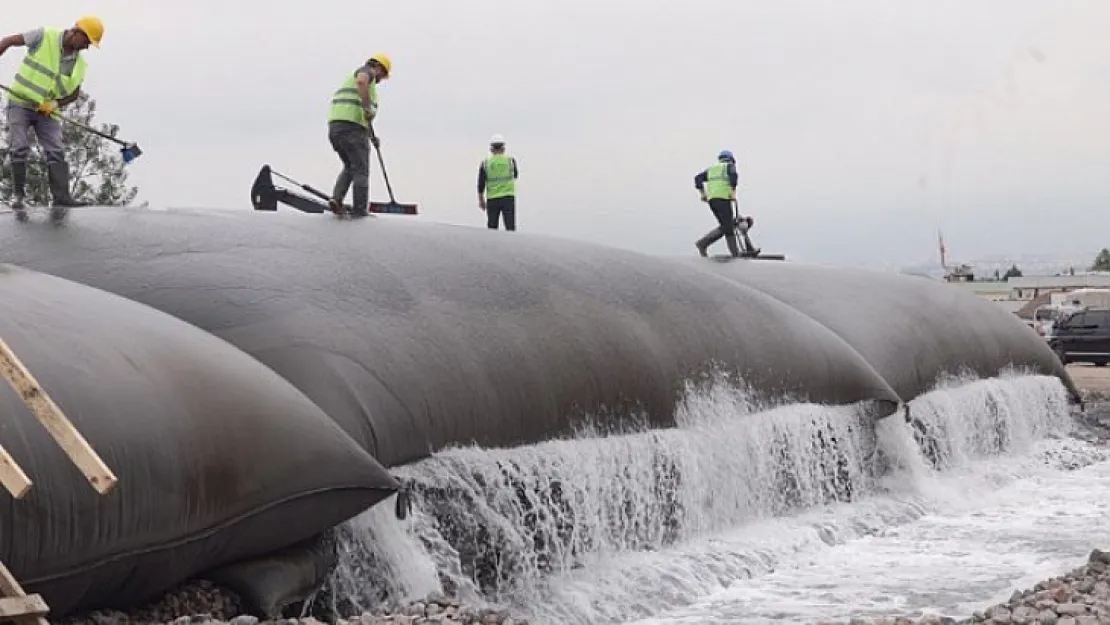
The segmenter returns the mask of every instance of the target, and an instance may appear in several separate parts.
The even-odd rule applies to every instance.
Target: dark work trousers
[[[726,237],[734,234],[734,222],[731,201],[727,199],[717,199],[715,198],[708,201],[710,209],[719,223],[721,234]]]
[[[343,168],[336,180],[332,196],[341,206],[349,189],[353,186],[353,198],[354,216],[367,216],[369,201],[369,173],[370,143],[368,130],[356,123],[343,121],[329,122],[328,139],[343,163]]]
[[[736,237],[734,219],[731,200],[718,198],[708,200],[710,209],[718,222],[719,226],[703,237],[695,244],[704,257],[706,248],[724,236],[732,256],[740,256],[740,250]]]
[[[498,229],[499,217],[503,217],[504,224],[506,231],[515,231],[515,195],[496,198],[486,200],[487,226],[490,229]]]

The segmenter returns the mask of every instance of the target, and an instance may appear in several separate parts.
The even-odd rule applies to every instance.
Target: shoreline
[[[819,621],[818,625],[1025,625],[1110,625],[1110,552],[1095,549],[1089,554],[1087,563],[1063,574],[1037,583],[1034,587],[1015,590],[1008,601],[975,612],[972,617],[961,619],[932,615],[913,617],[891,617],[871,619],[852,619],[848,621]]]

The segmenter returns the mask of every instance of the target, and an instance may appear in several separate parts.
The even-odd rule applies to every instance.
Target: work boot
[[[330,210],[339,217],[343,217],[346,216],[346,209],[341,200],[333,198],[329,200],[328,205]]]
[[[725,236],[730,252],[733,257],[740,257],[741,253],[736,235],[733,234]]]
[[[719,229],[714,229],[698,240],[695,245],[701,257],[708,257],[707,249],[711,245],[719,239]]]
[[[71,196],[69,185],[69,172],[68,165],[64,162],[48,163],[48,177],[51,193],[53,200],[53,207],[60,208],[87,206],[86,203],[78,202]]]
[[[62,221],[68,213],[70,207],[87,206],[87,203],[77,202],[72,196],[69,189],[69,171],[66,162],[48,163],[48,179],[53,202],[50,212],[50,220],[56,223]]]
[[[329,207],[337,216],[345,216],[347,212],[343,202],[350,188],[352,182],[352,178],[345,167],[338,175],[333,189],[332,198],[329,202]]]
[[[12,188],[13,198],[11,204],[12,210],[21,211],[24,209],[24,201],[27,171],[27,165],[25,161],[11,161],[13,187]]]
[[[351,217],[364,217],[368,216],[369,195],[369,187],[362,185],[356,183],[353,187],[353,207],[351,213]]]

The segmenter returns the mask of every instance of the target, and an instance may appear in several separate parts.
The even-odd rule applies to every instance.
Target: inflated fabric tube
[[[394,478],[299,391],[264,366],[218,338],[153,309],[97,289],[9,265],[0,265],[0,335],[120,480],[105,496],[96,492],[10,386],[0,383],[0,441],[34,483],[23,499],[0,496],[0,557],[29,591],[42,593],[55,617],[86,608],[134,606],[209,568],[266,554],[310,538],[362,512],[397,490]]]
[[[862,269],[793,263],[750,261],[717,262],[696,257],[683,262],[768,294],[807,314],[843,338],[869,361],[906,402],[931,389],[941,375],[959,373],[962,368],[984,377],[994,377],[1010,366],[1026,367],[1041,374],[1059,377],[1076,402],[1081,395],[1064,366],[1042,339],[1011,313],[995,304],[946,283],[925,278]]]
[[[285,611],[306,601],[323,586],[334,569],[338,561],[334,532],[330,530],[311,539],[260,558],[240,562],[206,572],[200,576],[232,591],[243,601],[249,613],[268,620],[280,620]]]
[[[703,373],[714,363],[738,374],[758,392],[824,403],[886,402],[893,411],[898,396],[850,346],[811,318],[762,293],[677,262],[587,244],[538,236],[386,218],[340,221],[330,216],[246,211],[152,211],[100,208],[73,210],[64,229],[37,222],[0,225],[0,255],[9,260],[108,290],[165,311],[222,337],[286,377],[388,466],[412,462],[453,443],[505,446],[537,442],[569,433],[586,416],[596,417],[615,430],[638,409],[650,425],[671,426],[685,379]]]

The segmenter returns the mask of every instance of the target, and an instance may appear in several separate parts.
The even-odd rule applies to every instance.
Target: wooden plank
[[[4,564],[0,561],[0,596],[10,597],[15,596],[26,596],[21,586]]]
[[[92,486],[101,494],[111,491],[117,483],[117,478],[80,433],[45,392],[7,344],[0,338],[0,371],[9,383],[21,396],[23,400],[83,474]]]
[[[27,596],[18,582],[4,564],[0,561],[0,595],[10,598],[19,599],[23,600],[33,598],[32,601],[36,600],[41,603],[42,607],[48,609],[38,594]],[[6,616],[0,615],[0,620],[17,620],[38,625],[49,625],[47,620],[42,615],[31,614],[20,617],[18,616]],[[7,599],[0,599],[6,603]],[[29,607],[37,607],[37,605],[32,605]]]
[[[35,594],[19,597],[0,598],[0,620],[15,620],[21,617],[43,617],[49,613],[49,609],[45,602],[40,595]]]
[[[13,497],[17,499],[23,498],[32,485],[32,482],[15,460],[1,445],[0,448],[0,481]]]

